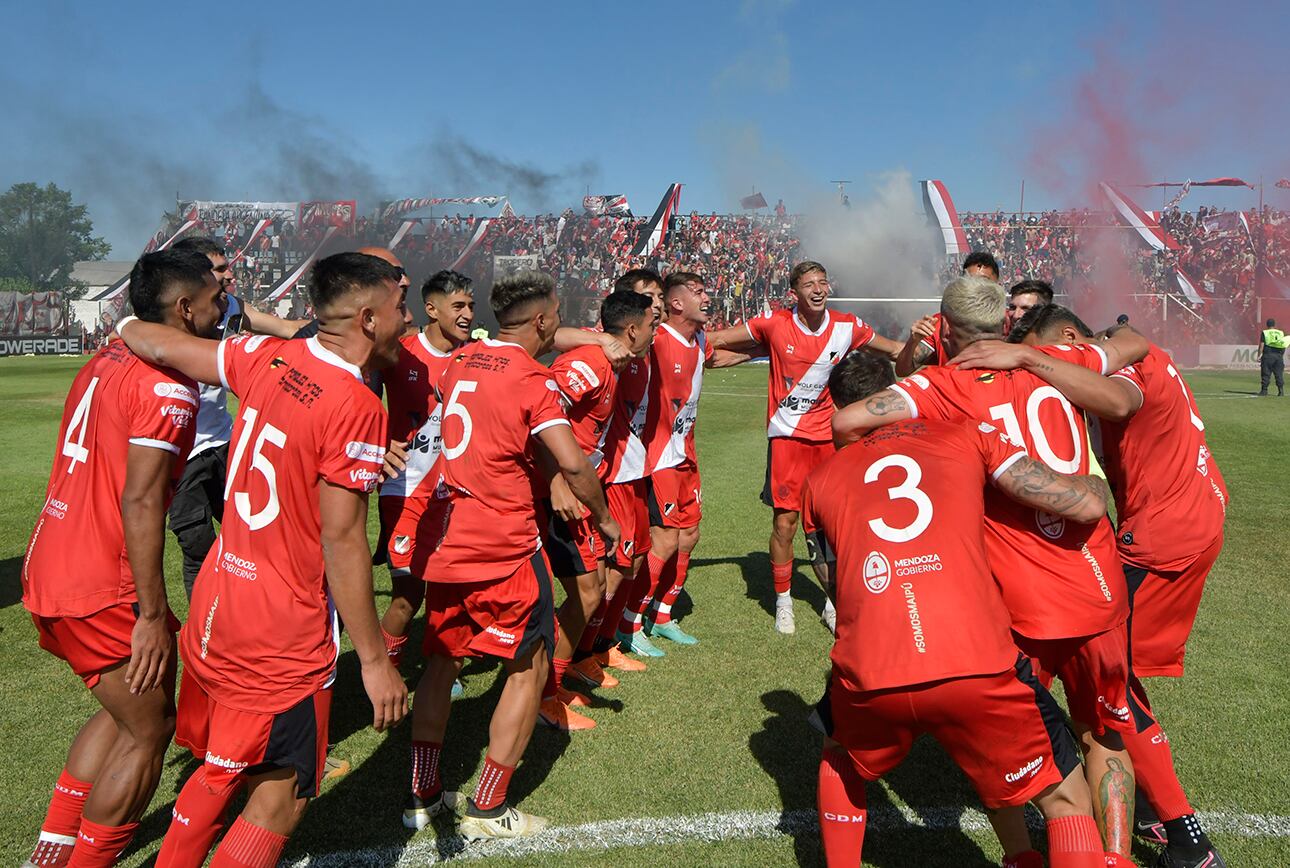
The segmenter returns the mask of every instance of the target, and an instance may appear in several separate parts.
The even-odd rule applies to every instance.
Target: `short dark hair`
[[[523,270],[499,280],[494,284],[490,296],[490,305],[500,326],[505,327],[516,325],[523,321],[523,315],[534,301],[550,299],[556,292],[555,280],[547,274],[530,270]]]
[[[1130,319],[1129,314],[1120,314],[1116,320],[1117,325],[1125,325],[1129,323]]]
[[[1010,298],[1019,294],[1038,294],[1044,304],[1052,304],[1054,296],[1053,286],[1046,281],[1035,279],[1026,279],[1013,284],[1008,293]]]
[[[1270,318],[1266,320],[1266,326],[1264,327],[1270,328],[1275,327],[1276,323],[1274,318]]]
[[[888,360],[866,353],[854,351],[835,366],[829,377],[828,386],[835,405],[840,408],[856,402],[891,386],[895,383],[894,371]]]
[[[648,268],[633,268],[624,273],[615,280],[614,287],[614,292],[627,291],[634,291],[637,283],[653,283],[663,288],[663,279],[656,270]]]
[[[312,268],[309,291],[310,301],[321,319],[323,311],[347,294],[359,290],[375,288],[388,281],[398,285],[400,278],[399,270],[384,260],[370,255],[353,252],[345,252],[332,255],[318,261]]]
[[[696,282],[702,285],[706,285],[703,277],[696,273],[688,271],[673,271],[668,274],[665,279],[663,285],[665,296],[670,296],[674,289],[685,286],[692,282]]]
[[[972,251],[965,259],[962,266],[962,270],[966,272],[968,268],[979,265],[987,267],[993,271],[997,280],[1000,273],[1000,267],[998,262],[992,254],[987,251]]]
[[[1068,308],[1057,304],[1045,304],[1030,309],[1013,325],[1007,336],[1006,340],[1011,343],[1019,343],[1032,333],[1040,335],[1052,329],[1068,325],[1075,329],[1084,338],[1094,338],[1094,333],[1084,321]]]
[[[608,295],[603,301],[600,312],[600,319],[603,330],[608,333],[616,334],[621,332],[634,321],[638,321],[647,313],[652,311],[652,300],[646,295],[630,290],[626,291],[616,291]]]
[[[209,257],[213,255],[227,256],[225,248],[209,237],[196,235],[187,237],[173,244],[170,249],[179,250],[185,250],[198,252]]]
[[[142,255],[135,263],[130,273],[129,297],[135,316],[144,321],[159,323],[164,321],[164,297],[171,291],[197,290],[214,279],[209,258],[205,254],[193,250],[167,249]]]
[[[423,302],[428,302],[432,295],[445,296],[455,292],[461,292],[470,294],[473,283],[472,279],[456,271],[445,269],[437,272],[428,277],[422,285],[421,292]]]
[[[791,270],[789,277],[791,288],[795,288],[800,279],[809,273],[817,271],[821,272],[827,280],[827,271],[823,265],[817,261],[809,260],[804,260],[794,265]]]

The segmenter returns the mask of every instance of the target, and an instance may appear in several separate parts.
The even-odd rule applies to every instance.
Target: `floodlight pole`
[[[838,186],[839,196],[839,204],[843,203],[845,199],[845,185],[853,183],[851,180],[834,180],[830,182]]]

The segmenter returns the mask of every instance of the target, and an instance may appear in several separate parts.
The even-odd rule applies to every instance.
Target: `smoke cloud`
[[[580,199],[583,185],[590,184],[599,176],[599,165],[593,160],[585,160],[558,170],[548,170],[531,163],[518,162],[480,149],[459,135],[447,131],[428,147],[432,164],[437,170],[438,188],[451,187],[450,195],[489,195],[504,193],[541,210],[550,209],[554,203]]]

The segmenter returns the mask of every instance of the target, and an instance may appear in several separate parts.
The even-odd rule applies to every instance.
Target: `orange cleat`
[[[604,671],[597,659],[592,655],[578,662],[571,664],[566,673],[581,682],[593,687],[608,689],[616,687],[621,683],[616,677]]]
[[[617,646],[613,646],[608,651],[595,655],[602,668],[607,666],[625,672],[636,672],[645,671],[649,668],[646,663],[633,659],[622,652]]]
[[[573,707],[590,707],[589,699],[581,694],[561,686],[557,686],[557,691],[556,698],[565,705]]]
[[[542,701],[539,713],[539,720],[548,726],[559,730],[568,732],[594,729],[597,722],[575,711],[555,697]]]

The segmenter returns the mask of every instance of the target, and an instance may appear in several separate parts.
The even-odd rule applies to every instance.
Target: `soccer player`
[[[944,366],[951,356],[945,350],[945,329],[940,312],[920,318],[912,325],[909,337],[897,356],[895,366],[896,376],[905,377],[924,365]],[[992,254],[986,251],[973,251],[964,260],[962,270],[964,276],[980,277],[997,282],[1000,275],[999,264]]]
[[[646,562],[647,579],[629,601],[624,617],[627,650],[645,656],[664,656],[646,636],[661,636],[679,644],[694,644],[698,641],[671,619],[671,608],[683,589],[687,576],[689,559],[699,539],[702,494],[694,437],[704,367],[728,367],[748,358],[726,350],[715,351],[702,332],[712,306],[701,275],[679,270],[668,275],[664,283],[665,321],[661,323],[651,351],[647,410],[643,438],[649,481],[647,492],[651,543]],[[651,614],[648,629],[642,629],[647,611]]]
[[[111,865],[129,843],[158,783],[163,757],[174,730],[174,634],[179,626],[168,605],[162,571],[166,508],[193,444],[198,401],[196,384],[180,373],[142,361],[122,342],[114,341],[96,353],[75,377],[67,398],[45,502],[30,539],[21,574],[24,606],[32,614],[41,647],[66,661],[101,706],[74,738],[28,865]],[[189,251],[162,251],[142,256],[131,271],[129,294],[135,315],[175,334],[212,335],[224,313],[222,291],[205,256]]]
[[[835,365],[854,350],[864,348],[894,359],[902,345],[879,334],[853,314],[830,311],[827,305],[831,290],[826,269],[818,262],[806,260],[795,265],[788,276],[796,305],[711,334],[709,341],[714,348],[751,351],[760,346],[768,353],[770,362],[767,410],[767,459],[762,501],[773,509],[769,556],[776,599],[775,630],[788,635],[796,631],[792,605],[793,541],[799,525],[801,485],[810,471],[833,452],[830,423],[834,406],[828,390],[828,378]],[[829,579],[823,555],[808,545],[817,578],[827,592]],[[832,631],[834,616],[832,602],[826,602],[822,618]]]
[[[1007,334],[1025,314],[1036,307],[1052,304],[1054,295],[1053,287],[1046,280],[1028,279],[1016,283],[1009,289],[1006,309],[1005,334]]]
[[[866,436],[825,459],[806,479],[803,498],[804,522],[836,556],[835,590],[838,615],[829,687],[816,712],[826,736],[818,777],[817,805],[825,855],[830,866],[859,865],[867,820],[865,782],[877,780],[901,762],[920,733],[932,734],[968,776],[989,812],[1035,801],[1047,820],[1050,865],[1102,867],[1104,856],[1076,749],[1057,706],[1012,640],[1009,615],[986,567],[983,489],[988,485],[1020,504],[1072,522],[1095,523],[1104,517],[1106,498],[1100,479],[1056,474],[993,426],[914,419]],[[892,386],[894,377],[887,361],[855,353],[834,369],[829,383],[839,407]],[[1009,859],[1038,858],[1026,841],[1005,852]]]
[[[607,548],[618,543],[619,531],[608,512],[596,474],[576,440],[550,372],[534,359],[550,349],[561,318],[553,278],[528,270],[496,282],[489,301],[499,324],[498,337],[469,344],[454,354],[439,385],[442,413],[442,472],[453,497],[446,536],[427,564],[427,667],[417,687],[412,729],[412,792],[403,815],[405,825],[420,829],[448,802],[440,776],[440,757],[451,707],[450,690],[465,657],[486,655],[500,659],[507,676],[490,724],[487,754],[474,796],[469,799],[459,831],[468,839],[532,835],[546,826],[546,820],[520,811],[506,802],[509,781],[524,752],[537,717],[554,638],[555,623],[552,581],[541,542],[533,493],[542,476],[535,459],[536,444],[546,447],[575,497],[588,507]]]
[[[544,542],[554,572],[568,594],[558,613],[559,629],[552,664],[552,673],[539,715],[546,724],[565,730],[593,728],[595,721],[570,709],[571,703],[586,704],[577,694],[562,689],[565,672],[585,686],[611,688],[620,682],[604,670],[592,652],[600,624],[593,631],[589,622],[604,603],[606,583],[604,560],[609,556],[587,511],[569,489],[561,474],[551,477]],[[587,345],[560,355],[551,366],[552,375],[565,399],[575,438],[604,482],[607,468],[603,451],[617,402],[618,372],[626,363],[612,366],[599,346]],[[655,315],[648,295],[631,292],[614,292],[603,301],[600,316],[603,331],[618,338],[636,358],[648,351],[655,333]]]
[[[1100,424],[1104,464],[1117,506],[1117,541],[1132,599],[1131,638],[1134,695],[1149,713],[1150,705],[1138,676],[1182,677],[1186,642],[1196,617],[1206,578],[1222,548],[1224,519],[1229,498],[1221,473],[1206,443],[1204,423],[1193,398],[1168,354],[1152,343],[1144,360],[1111,374],[1110,382],[1120,388],[1128,404],[1107,409],[1090,404],[1085,409],[1103,413]],[[1139,783],[1135,827],[1139,834],[1166,846],[1171,864],[1179,866],[1221,866],[1223,862],[1201,826],[1176,775],[1168,738],[1152,713],[1145,730],[1123,735]],[[1031,311],[1014,326],[1008,340],[1035,346],[1075,347],[1093,340],[1093,333],[1079,317],[1064,307],[1050,304]],[[990,367],[1025,366],[1081,403],[1081,397],[1055,377],[1061,373],[1039,363],[1040,355],[1011,355],[1017,348],[981,350],[963,355],[967,365]]]
[[[446,529],[448,499],[437,465],[441,447],[440,406],[434,390],[448,365],[451,353],[468,340],[475,310],[471,279],[455,271],[441,270],[427,279],[420,290],[428,321],[420,331],[402,339],[398,363],[383,374],[390,421],[391,450],[386,462],[399,472],[381,484],[379,503],[382,531],[377,556],[383,553],[389,565],[392,583],[391,601],[380,623],[389,658],[399,667],[411,622],[426,594],[425,564]]]
[[[129,319],[118,327],[122,337],[142,357],[171,365],[203,382],[221,384],[240,398],[226,489],[227,508],[215,552],[207,558],[194,589],[190,619],[180,635],[184,664],[175,740],[205,760],[179,793],[157,865],[201,865],[222,823],[227,805],[242,787],[248,790],[246,804],[215,852],[211,865],[273,866],[319,785],[326,751],[331,692],[339,649],[339,618],[351,636],[378,731],[396,723],[406,714],[407,690],[385,651],[375,611],[366,528],[368,495],[381,475],[388,425],[380,402],[364,383],[364,374],[397,363],[406,315],[396,269],[378,258],[346,252],[320,260],[312,271],[310,295],[320,321],[317,336],[300,341],[257,336],[212,343]]]
[[[1069,711],[1087,755],[1086,772],[1108,852],[1128,856],[1133,794],[1132,768],[1120,734],[1137,730],[1128,688],[1128,592],[1116,550],[1113,528],[1107,518],[1089,526],[1075,526],[1048,512],[1024,509],[997,497],[987,497],[987,540],[992,570],[1010,611],[1019,647],[1034,660],[1044,683],[1060,677],[1065,688]],[[929,368],[835,415],[833,430],[841,443],[877,426],[906,418],[982,421],[1000,425],[1008,435],[1055,471],[1087,474],[1091,465],[1085,421],[1062,393],[1031,373]],[[1001,338],[1005,312],[1003,288],[982,278],[959,278],[947,285],[940,308],[949,329],[947,345],[954,354],[975,342]],[[1104,374],[1144,356],[1148,343],[1131,331],[1110,342],[1082,350],[1099,361]],[[1066,367],[1069,376],[1104,394],[1109,402],[1121,400],[1118,389],[1097,373],[1051,357],[1045,364]],[[1015,812],[1007,822],[1020,820]]]

